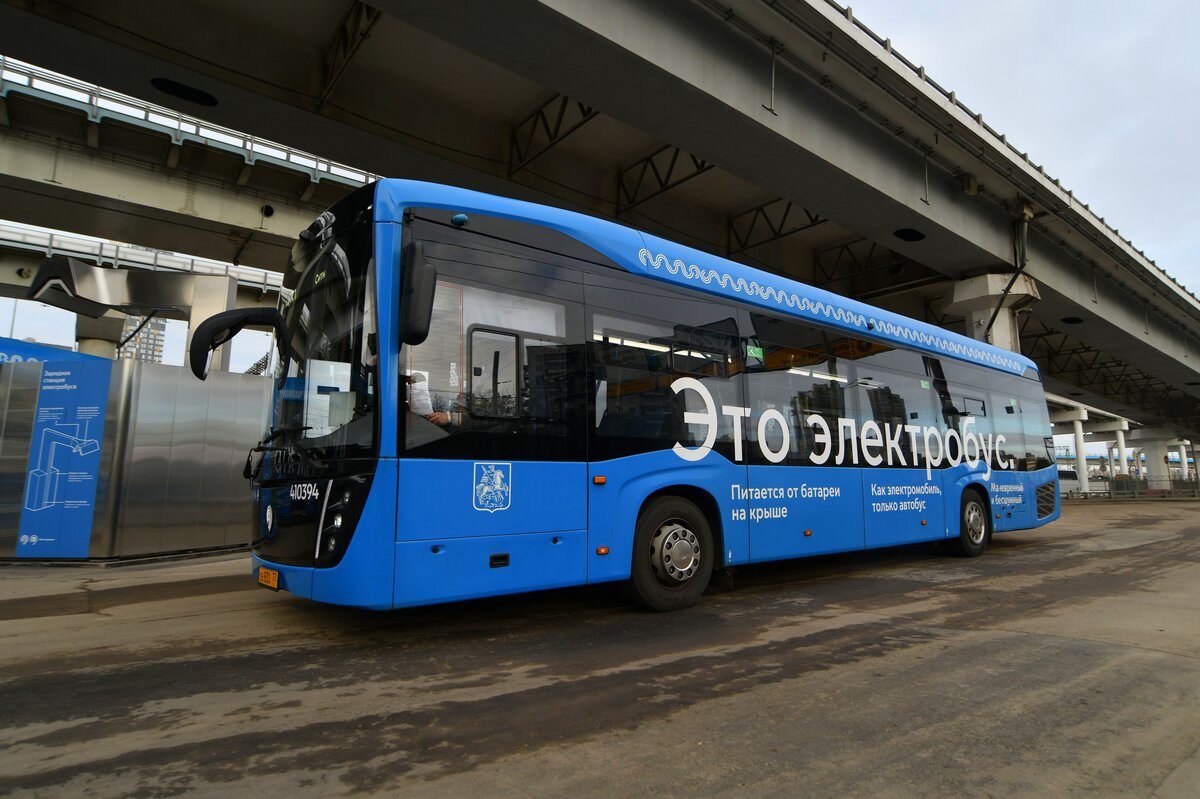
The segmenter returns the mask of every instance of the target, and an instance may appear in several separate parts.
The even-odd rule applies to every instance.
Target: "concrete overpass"
[[[1053,391],[1099,409],[1195,435],[1200,429],[1200,303],[976,113],[834,2],[789,0],[610,0],[466,0],[448,5],[402,0],[310,6],[181,1],[167,14],[149,14],[136,2],[0,0],[0,52],[180,110],[219,124],[376,172],[451,182],[588,210],[977,335],[995,280],[1023,266],[1035,289],[1004,315],[1017,326],[1021,350],[1039,362]],[[254,229],[246,215],[221,220],[214,233]],[[974,279],[978,292],[955,297],[955,286]],[[218,180],[236,192],[241,169]]]

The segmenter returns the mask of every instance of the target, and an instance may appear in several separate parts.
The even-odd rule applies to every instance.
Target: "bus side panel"
[[[924,468],[883,468],[864,469],[863,504],[865,508],[866,546],[871,548],[892,546],[943,538],[947,533],[946,510],[945,481],[941,472],[932,472],[932,479],[927,479]],[[956,492],[952,498],[956,508],[958,500]]]
[[[988,487],[988,498],[991,511],[991,525],[994,533],[1023,529],[1033,526],[1034,515],[1033,482],[1029,472],[993,470]],[[958,526],[956,522],[955,533],[957,534]]]
[[[381,458],[357,528],[342,559],[335,567],[312,569],[312,599],[323,602],[374,609],[392,608],[392,592],[394,576],[392,553],[396,516],[397,461]]]
[[[1018,505],[1009,500],[999,502],[993,501],[993,523],[995,532],[1002,532],[1036,528],[1049,523],[1059,518],[1061,509],[1058,499],[1056,487],[1051,491],[1055,502],[1054,511],[1043,518],[1038,519],[1037,496],[1038,487],[1054,482],[1057,470],[1056,465],[1038,470],[1018,473],[1023,486],[1022,502]]]
[[[397,542],[395,546],[396,580],[394,604],[399,607],[494,596],[511,593],[580,585],[586,581],[585,531],[542,533],[450,538],[421,541]]]
[[[463,461],[405,458],[399,465],[399,498],[393,557],[396,568],[394,604],[401,607],[582,584],[586,581],[586,464],[579,463],[516,461]]]
[[[752,493],[747,502],[748,510],[752,561],[762,561],[860,549],[864,548],[862,469],[850,467],[752,466],[748,467]]]
[[[399,496],[395,541],[411,541],[531,533],[580,531],[586,526],[587,495],[585,490],[587,467],[582,463],[518,461],[404,459],[399,462]]]
[[[993,470],[988,480],[984,480],[980,471],[963,472],[957,469],[946,471],[945,513],[946,535],[951,538],[959,535],[960,525],[959,515],[962,491],[968,484],[977,483],[985,487],[991,512],[990,522],[994,533],[999,533],[1040,527],[1059,518],[1060,508],[1057,501],[1053,512],[1040,520],[1037,516],[1036,489],[1054,479],[1054,467],[1031,472]]]
[[[696,488],[711,495],[718,505],[724,550],[718,564],[725,565],[748,562],[750,554],[745,500],[733,499],[733,486],[746,486],[746,467],[735,464],[715,452],[710,452],[701,461],[687,462],[669,449],[591,464],[591,478],[604,477],[603,485],[590,484],[587,582],[592,583],[624,579],[630,576],[635,528],[639,511],[646,498],[662,488],[682,485]],[[600,556],[596,549],[608,547],[608,553]]]

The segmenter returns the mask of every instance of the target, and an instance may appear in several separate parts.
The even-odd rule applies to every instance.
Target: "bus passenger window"
[[[595,373],[595,445],[599,458],[616,457],[673,447],[677,443],[690,448],[702,444],[708,433],[708,425],[684,423],[685,412],[704,412],[704,399],[694,390],[675,391],[672,387],[677,378],[689,377],[699,381],[717,409],[727,405],[742,405],[736,376],[743,368],[739,338],[716,327],[735,329],[731,319],[718,321],[709,328],[697,328],[597,310],[592,318],[592,348]],[[732,459],[732,430],[730,418],[718,414],[718,429],[714,448]]]

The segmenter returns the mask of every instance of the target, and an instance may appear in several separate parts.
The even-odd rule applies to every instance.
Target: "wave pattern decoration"
[[[661,253],[655,254],[644,248],[639,251],[639,260],[642,265],[657,270],[662,270],[691,282],[710,286],[715,284],[728,291],[764,301],[813,317],[836,321],[866,330],[900,339],[961,357],[993,364],[1019,374],[1023,371],[1022,364],[1013,358],[908,326],[874,318],[769,285],[717,270],[687,263],[678,259],[673,260]]]

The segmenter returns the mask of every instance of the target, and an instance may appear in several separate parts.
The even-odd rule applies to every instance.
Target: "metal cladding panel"
[[[16,557],[18,533],[25,492],[25,484],[41,374],[41,363],[0,363],[0,557]]]
[[[199,539],[204,527],[209,526],[215,519],[201,514],[201,489],[205,439],[212,385],[200,390],[193,390],[193,386],[182,383],[185,377],[192,383],[191,377],[182,370],[172,369],[172,377],[176,380],[174,417],[170,432],[170,446],[167,463],[168,472],[167,493],[163,505],[161,536],[154,544],[167,543],[174,549],[192,549],[204,546]]]
[[[122,503],[124,468],[128,460],[130,437],[130,400],[134,373],[140,364],[134,361],[122,359],[113,361],[104,422],[104,430],[95,502],[95,509],[88,558],[117,557],[117,533]]]
[[[197,547],[220,546],[227,543],[227,521],[230,517],[235,490],[249,495],[249,486],[234,469],[230,459],[232,445],[235,440],[239,395],[240,375],[223,372],[211,374],[208,379],[206,412],[199,463],[199,479],[196,515],[193,520],[194,538]],[[245,443],[248,450],[251,442],[259,439],[248,439]],[[239,543],[249,543],[247,538]]]
[[[236,408],[236,416],[229,438],[223,443],[229,479],[229,500],[226,518],[224,543],[228,545],[247,544],[253,537],[255,520],[253,498],[249,482],[244,479],[243,472],[246,454],[252,443],[263,439],[267,423],[272,384],[271,380],[249,375],[241,375],[238,382],[238,400]]]
[[[139,364],[131,374],[130,411],[131,418],[127,460],[124,468],[115,554],[123,556],[169,551],[181,548],[177,541],[173,546],[161,541],[164,527],[165,505],[169,490],[172,436],[177,388],[177,376],[167,368],[154,368],[147,364]]]
[[[93,550],[93,556],[129,556],[248,544],[252,534],[251,493],[241,474],[246,451],[260,438],[270,379],[216,372],[205,382],[196,381],[187,370],[171,366],[138,363],[126,376],[128,391],[123,395],[129,424],[124,452],[114,478],[119,499],[112,545],[104,553]]]

